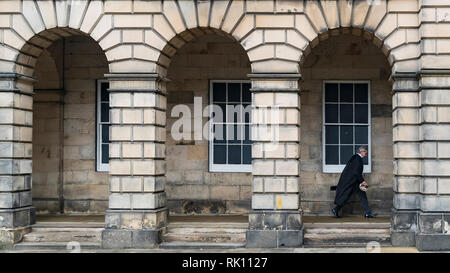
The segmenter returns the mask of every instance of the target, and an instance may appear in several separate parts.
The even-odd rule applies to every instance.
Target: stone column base
[[[16,243],[20,242],[25,234],[31,232],[31,225],[35,223],[35,207],[24,207],[26,208],[8,209],[0,209],[0,246],[11,246]]]
[[[416,248],[420,251],[435,251],[450,250],[450,234],[419,234],[417,235],[416,236]]]
[[[416,235],[418,232],[418,211],[400,211],[393,209],[391,219],[391,240],[392,246],[397,247],[416,247]]]
[[[161,243],[163,234],[166,233],[168,213],[167,207],[155,210],[107,210],[105,217],[105,229],[102,234],[102,246],[105,248],[155,248]]]
[[[143,230],[145,229],[138,230],[116,229],[105,229],[102,233],[102,248],[115,248],[119,249],[128,248],[156,248],[161,242],[163,233],[163,229],[153,230]]]
[[[246,248],[268,248],[291,247],[299,247],[303,245],[303,230],[302,211],[252,211],[249,215],[249,229],[246,234],[247,238]]]

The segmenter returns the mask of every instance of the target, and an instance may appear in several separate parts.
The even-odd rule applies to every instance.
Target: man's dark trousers
[[[351,197],[356,192],[364,209],[366,214],[368,214],[372,212],[372,210],[369,205],[367,197],[366,192],[363,191],[359,189],[359,185],[357,184],[355,184]],[[342,206],[338,205],[336,205],[336,207],[339,211],[341,209],[343,205]]]

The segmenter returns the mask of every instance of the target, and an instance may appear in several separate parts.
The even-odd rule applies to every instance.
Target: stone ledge
[[[393,231],[395,230],[391,231],[391,240],[392,246],[397,247],[415,247],[416,245],[416,236],[415,232],[411,231]]]

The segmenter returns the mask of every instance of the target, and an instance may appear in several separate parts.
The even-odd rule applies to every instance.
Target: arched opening
[[[225,110],[225,105],[242,104],[250,104],[250,83],[247,76],[251,71],[248,57],[242,46],[230,36],[222,32],[209,29],[195,29],[176,38],[189,37],[171,58],[166,77],[170,80],[167,85],[168,97],[167,115],[167,134],[166,148],[167,178],[166,189],[169,209],[171,215],[200,215],[247,214],[250,208],[251,192],[251,143],[245,139],[233,142],[225,140],[220,142],[211,142],[203,136],[199,139],[194,131],[196,120],[201,121],[201,128],[208,127],[207,123],[209,116],[202,113],[207,105],[218,104]],[[173,133],[178,132],[176,123],[179,118],[177,114],[172,114],[176,106],[185,105],[189,108],[191,115],[189,121],[192,130],[185,131],[187,138],[176,138]],[[226,123],[232,126],[239,124],[248,129],[248,121],[242,120]],[[164,52],[170,52],[167,46]]]
[[[371,34],[359,31],[355,32],[364,35],[354,35],[349,31],[344,33],[336,32],[325,40],[321,40],[302,61],[301,68],[302,80],[300,84],[301,96],[301,119],[300,162],[301,205],[305,215],[330,215],[330,211],[334,204],[335,191],[329,189],[337,184],[343,167],[359,145],[369,145],[369,155],[365,167],[364,176],[370,187],[367,193],[369,204],[380,216],[390,216],[393,205],[393,185],[392,98],[392,86],[389,80],[391,68],[382,50],[373,43]],[[343,208],[342,215],[363,215],[364,211],[356,195],[348,205]]]
[[[57,40],[47,47],[37,59],[34,76],[36,80],[34,87],[33,166],[33,188],[32,192],[33,202],[38,214],[47,213],[90,214],[103,214],[108,206],[109,186],[108,171],[101,169],[97,163],[101,154],[96,152],[108,141],[102,141],[99,136],[100,128],[109,117],[108,109],[103,107],[102,101],[108,102],[107,93],[102,95],[102,86],[101,81],[108,70],[108,63],[102,50],[91,38],[81,35],[75,35]],[[103,132],[107,133],[107,127]]]

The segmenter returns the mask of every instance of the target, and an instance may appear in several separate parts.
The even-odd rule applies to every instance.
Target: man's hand
[[[365,182],[367,181],[363,181],[361,184],[365,186],[367,186],[369,185]]]

